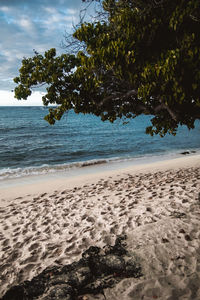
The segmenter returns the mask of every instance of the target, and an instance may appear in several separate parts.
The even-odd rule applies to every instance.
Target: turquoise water
[[[168,135],[161,139],[159,136],[151,137],[145,134],[145,128],[150,125],[150,116],[141,116],[131,121],[127,124],[123,126],[122,121],[117,121],[113,124],[107,122],[103,122],[97,117],[90,115],[76,115],[72,111],[64,115],[61,121],[57,122],[54,126],[49,125],[43,118],[48,111],[42,107],[0,107],[0,179],[17,177],[32,174],[40,174],[95,164],[112,161],[125,160],[132,158],[144,159],[148,157],[176,154],[186,151],[200,151],[200,122],[196,122],[196,129],[190,131],[184,126],[179,128],[178,133],[175,137]]]

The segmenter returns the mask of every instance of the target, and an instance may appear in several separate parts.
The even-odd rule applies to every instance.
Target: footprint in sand
[[[34,268],[35,268],[36,265],[32,263],[30,263],[26,265],[23,269],[24,272],[29,272]]]
[[[40,247],[39,243],[34,243],[27,249],[30,251],[34,250]]]
[[[75,243],[73,243],[65,249],[64,253],[66,254],[75,248]]]
[[[3,227],[3,230],[8,230],[9,228],[9,226],[7,225]]]
[[[89,218],[88,216],[86,220],[91,223],[95,223],[95,219],[93,217],[89,216]]]
[[[9,256],[7,259],[8,264],[9,263],[12,263],[18,259],[21,255],[21,251],[17,250],[14,250]]]
[[[10,240],[8,239],[7,239],[3,241],[2,246],[6,247],[7,246],[10,244]]]
[[[117,225],[116,223],[114,226],[110,228],[110,233],[113,234],[117,234],[119,227],[118,223]]]
[[[21,262],[20,261],[20,265],[25,265],[29,263],[34,263],[38,260],[38,256],[37,255],[33,255],[29,257],[28,258]]]

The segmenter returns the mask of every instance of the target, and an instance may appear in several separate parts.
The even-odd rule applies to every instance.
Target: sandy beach
[[[42,177],[35,180],[23,181],[17,180],[0,188],[0,298],[12,286],[31,279],[49,266],[68,264],[81,258],[81,253],[91,246],[103,247],[109,244],[113,244],[117,235],[127,234],[127,249],[134,252],[140,260],[143,275],[139,278],[130,278],[121,280],[115,287],[104,289],[104,295],[86,295],[85,299],[127,300],[131,299],[194,300],[200,300],[200,155],[195,155],[141,165],[132,165],[128,167],[114,170],[101,170],[71,177],[60,176],[56,177]]]

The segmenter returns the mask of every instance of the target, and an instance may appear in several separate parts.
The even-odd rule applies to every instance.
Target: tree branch
[[[162,103],[161,104],[154,108],[154,110],[156,113],[164,109],[167,110],[173,120],[177,122],[178,121],[178,117],[176,115],[166,104]]]
[[[193,21],[198,22],[200,22],[200,19],[192,15],[190,15],[190,17]]]
[[[126,93],[127,94],[122,95],[121,92],[116,92],[116,93],[109,96],[103,99],[99,104],[99,106],[101,106],[107,102],[108,101],[117,97],[119,98],[120,97],[122,99],[124,99],[133,95],[136,96],[137,96],[137,91],[135,90],[131,90]]]
[[[177,122],[179,118],[178,117],[176,113],[167,105],[159,100],[160,104],[150,109],[149,108],[148,106],[142,103],[141,103],[138,98],[137,101],[130,102],[130,106],[134,107],[134,108],[137,112],[139,111],[143,113],[152,113],[150,114],[154,113],[154,114],[159,112],[162,110],[166,110],[174,121]],[[103,99],[98,105],[98,106],[102,106],[103,105],[110,100],[117,100],[120,98],[121,101],[123,101],[131,96],[137,96],[138,93],[137,92],[134,88],[123,95],[119,92],[117,92]]]

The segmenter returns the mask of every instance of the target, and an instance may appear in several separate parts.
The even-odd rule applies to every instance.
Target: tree
[[[61,118],[64,112],[72,109],[77,113],[91,113],[101,117],[101,119],[113,122],[118,118],[133,118],[141,114],[153,115],[152,126],[145,129],[148,134],[159,134],[163,136],[167,133],[175,134],[179,125],[186,125],[189,129],[194,128],[195,119],[200,119],[200,21],[199,15],[200,7],[200,0],[147,0],[105,0],[101,3],[104,13],[103,18],[90,23],[83,23],[73,32],[73,38],[84,46],[84,50],[74,54],[63,54],[57,57],[55,49],[48,50],[43,56],[37,53],[31,58],[23,58],[19,76],[13,80],[19,85],[15,88],[15,98],[20,99],[26,99],[32,92],[31,88],[47,83],[46,94],[43,98],[44,106],[53,103],[59,104],[56,108],[49,108],[49,114],[44,118],[52,124]]]

